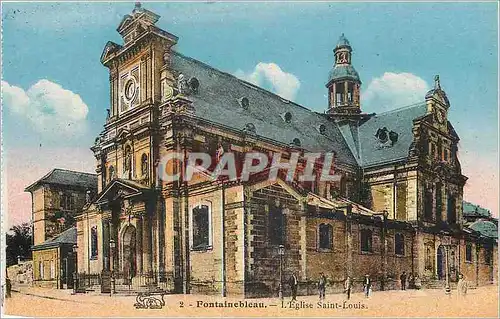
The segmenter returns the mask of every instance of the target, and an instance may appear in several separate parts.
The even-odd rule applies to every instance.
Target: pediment
[[[117,29],[117,32],[121,34],[122,34],[124,30],[128,28],[134,21],[135,20],[132,16],[127,14],[127,15],[124,16]]]
[[[109,41],[108,41],[104,48],[100,59],[101,63],[103,63],[107,60],[112,57],[114,53],[121,49],[121,46],[113,42]]]
[[[150,190],[145,186],[141,185],[135,182],[129,180],[119,179],[115,179],[111,181],[99,195],[95,203],[99,204],[107,202],[110,202],[144,194],[144,192]]]

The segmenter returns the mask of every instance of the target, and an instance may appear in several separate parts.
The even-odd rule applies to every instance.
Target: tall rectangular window
[[[50,279],[55,279],[56,277],[56,269],[54,260],[51,260],[50,263]]]
[[[363,229],[362,231],[361,229],[361,251],[364,252],[372,252],[372,231],[367,229]]]
[[[466,262],[472,262],[472,245],[471,243],[467,243],[466,246],[466,251],[465,258]]]
[[[424,214],[425,220],[430,221],[432,220],[433,208],[433,197],[432,192],[430,189],[426,189],[424,193]]]
[[[271,205],[269,212],[269,217],[268,234],[269,240],[272,245],[279,245],[284,244],[284,217],[282,208]]]
[[[436,202],[436,222],[441,222],[442,220],[442,186],[439,182],[436,186],[435,200]]]
[[[406,183],[398,183],[396,187],[396,218],[397,220],[401,220],[403,221],[407,219],[406,203],[407,197],[407,190]]]
[[[332,249],[332,244],[333,240],[332,235],[333,237],[333,228],[331,225],[327,224],[320,224],[318,228],[318,234],[319,240],[318,245],[319,243],[319,249],[329,250]]]
[[[97,258],[98,254],[98,237],[97,226],[93,226],[91,229],[91,251],[90,258],[93,259]]]
[[[200,205],[192,209],[191,224],[192,227],[191,244],[193,250],[203,250],[209,248],[211,245],[211,221],[210,210],[208,205]]]
[[[456,215],[456,197],[450,194],[448,194],[447,209],[447,220],[449,224],[455,224],[457,220]]]
[[[405,254],[405,248],[404,235],[399,233],[398,232],[395,236],[395,254],[398,255],[404,256]]]
[[[44,278],[44,266],[43,261],[40,261],[38,266],[39,266],[38,270],[39,274],[38,278],[41,280],[45,279]]]

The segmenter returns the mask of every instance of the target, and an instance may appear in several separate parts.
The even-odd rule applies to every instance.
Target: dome
[[[348,64],[349,65],[337,65],[331,70],[329,74],[328,83],[332,82],[331,81],[343,79],[348,79],[356,81],[361,83],[358,72],[356,71],[352,65]]]
[[[342,32],[341,36],[340,36],[336,46],[336,50],[338,48],[346,47],[350,47],[350,44],[346,37],[345,37],[343,33]]]

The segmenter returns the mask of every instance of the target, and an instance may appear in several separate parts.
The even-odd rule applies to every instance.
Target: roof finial
[[[439,75],[435,75],[434,82],[435,80],[435,89],[441,89],[440,83],[440,79]]]

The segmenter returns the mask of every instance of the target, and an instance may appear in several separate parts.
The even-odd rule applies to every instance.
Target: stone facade
[[[330,97],[328,115],[317,114],[172,50],[179,38],[155,26],[159,16],[137,5],[132,13],[124,17],[118,29],[123,38],[124,45],[108,42],[101,57],[110,74],[110,111],[103,131],[97,138],[93,147],[98,175],[98,194],[77,217],[78,239],[78,272],[89,274],[112,271],[119,285],[132,285],[137,289],[152,284],[173,292],[247,296],[277,295],[281,277],[285,280],[293,273],[298,274],[300,293],[315,293],[315,283],[321,271],[328,276],[330,292],[340,292],[347,274],[359,281],[367,273],[374,279],[376,289],[398,288],[398,278],[403,271],[418,275],[427,283],[443,279],[445,267],[453,281],[458,273],[464,273],[469,281],[484,284],[495,281],[496,259],[488,254],[489,264],[485,263],[484,247],[497,248],[495,240],[463,227],[461,205],[466,177],[462,175],[456,152],[459,138],[447,118],[449,104],[438,80],[421,105],[374,116],[361,113],[359,92],[360,80],[351,65],[350,44],[343,36],[335,51],[339,67],[332,72],[327,85]],[[305,151],[332,151],[336,153],[334,171],[343,177],[339,181],[317,182],[286,181],[281,174],[274,182],[256,174],[249,181],[218,179],[211,176],[214,166],[205,171],[197,171],[190,180],[181,160],[163,160],[174,152],[185,154],[204,152],[217,161],[221,153],[233,153],[239,170],[245,153],[281,154],[286,162],[292,152],[300,152],[298,175],[305,169]],[[464,262],[464,252],[469,242],[479,249],[471,262]],[[165,172],[182,177],[170,182],[162,177]]]
[[[76,224],[75,215],[81,211],[87,200],[87,191],[91,194],[95,195],[97,191],[97,175],[60,169],[54,169],[46,175],[26,188],[25,191],[31,192],[32,198],[33,245],[40,245],[47,240],[53,238]]]

